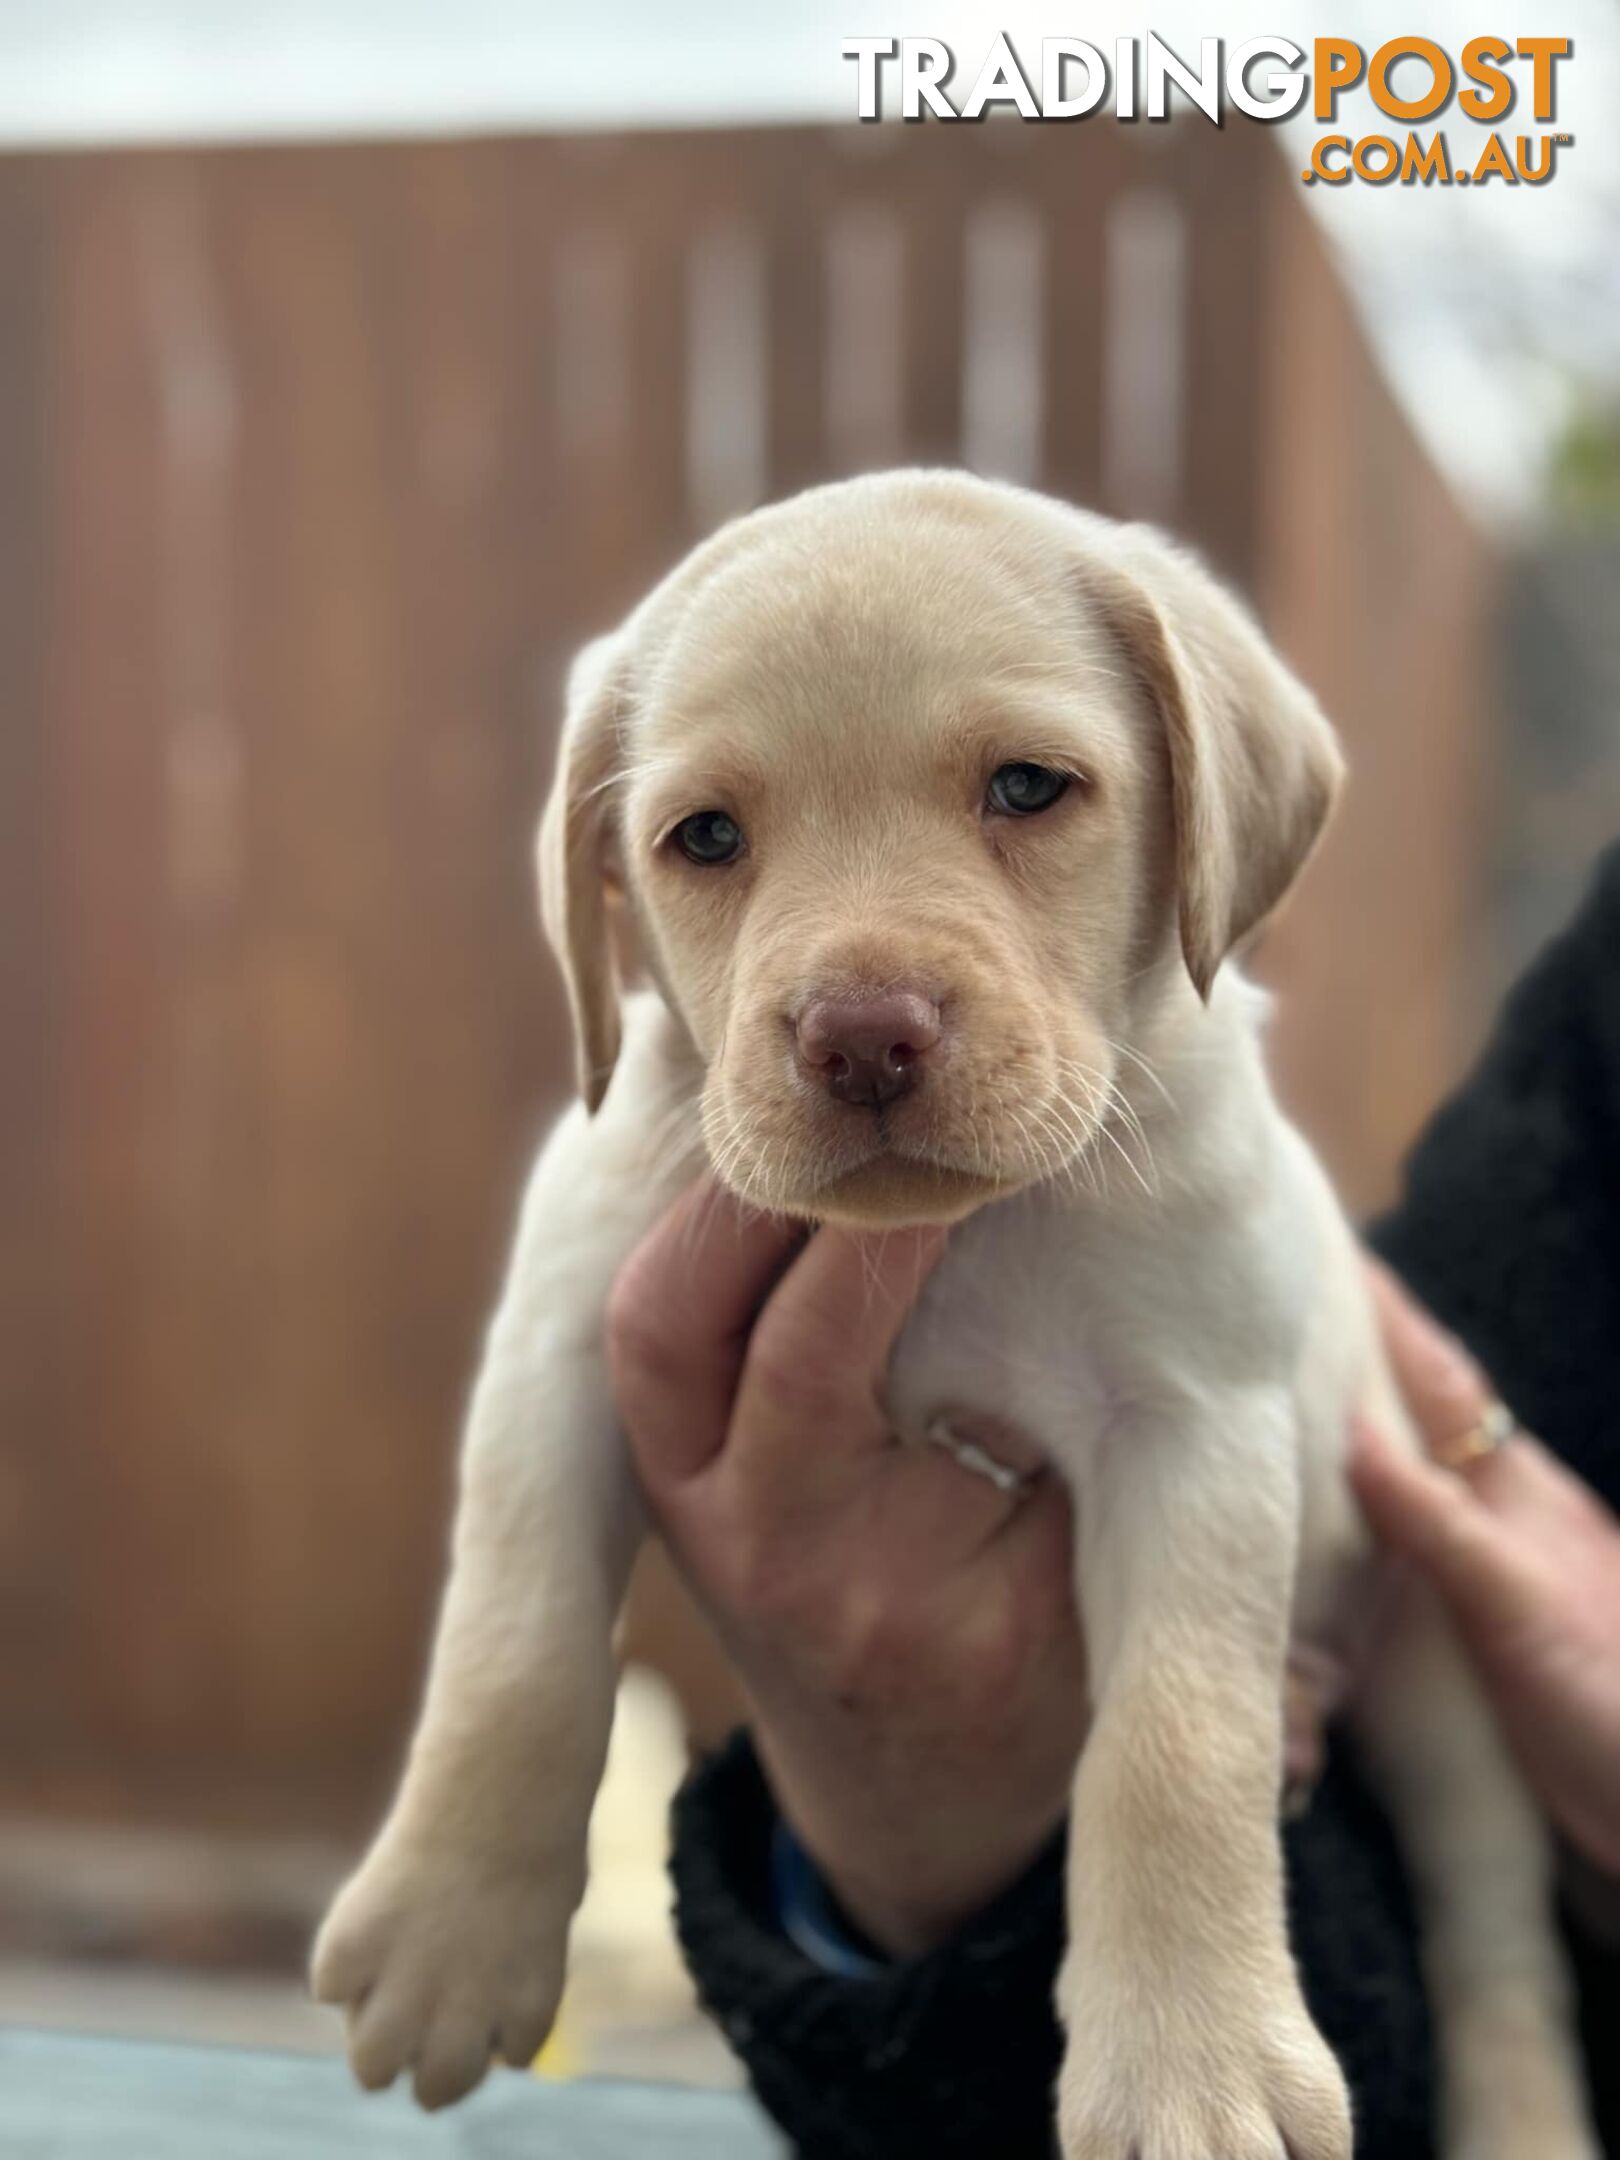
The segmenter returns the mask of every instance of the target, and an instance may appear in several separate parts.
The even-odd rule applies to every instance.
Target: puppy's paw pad
[[[1159,2028],[1135,2050],[1130,2035],[1100,2015],[1092,2030],[1110,2037],[1094,2049],[1077,2021],[1059,2083],[1059,2130],[1064,2160],[1247,2160],[1352,2160],[1353,2139],[1347,2091],[1335,2060],[1302,2012],[1277,2024],[1219,2029],[1212,2020],[1190,2020],[1179,2035]]]
[[[448,2105],[477,2086],[495,2055],[521,2068],[534,2059],[550,2028],[561,1991],[568,1922],[575,1900],[543,1875],[519,1865],[494,1868],[451,1858],[408,1856],[379,1847],[340,1894],[317,1939],[310,1969],[316,1998],[345,2008],[350,2062],[357,2080],[369,2090],[383,2089],[409,2068],[418,2102],[429,2109]]]

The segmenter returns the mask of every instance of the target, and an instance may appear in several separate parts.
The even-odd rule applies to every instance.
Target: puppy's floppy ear
[[[588,1109],[594,1113],[606,1091],[620,1046],[619,992],[607,919],[606,879],[614,784],[620,773],[620,723],[630,684],[619,637],[606,637],[583,648],[570,669],[555,775],[539,832],[538,861],[542,923],[565,979],[574,1028],[577,1084]]]
[[[1333,732],[1310,693],[1280,661],[1244,609],[1197,562],[1145,527],[1120,531],[1118,550],[1087,557],[1087,586],[1104,609],[1164,727],[1169,760],[1180,937],[1189,975],[1206,1001],[1222,959],[1270,914],[1299,875],[1326,822],[1344,770]]]

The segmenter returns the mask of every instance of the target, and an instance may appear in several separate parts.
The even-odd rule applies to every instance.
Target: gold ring
[[[1479,1461],[1499,1452],[1520,1430],[1518,1422],[1509,1408],[1499,1399],[1493,1399],[1485,1408],[1476,1423],[1435,1452],[1435,1458],[1442,1467],[1460,1474]]]

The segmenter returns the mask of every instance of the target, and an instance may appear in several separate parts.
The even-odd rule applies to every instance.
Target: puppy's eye
[[[1066,774],[1034,763],[1014,762],[999,767],[991,778],[987,793],[988,807],[1003,814],[1021,817],[1030,816],[1051,807],[1068,789],[1070,782]]]
[[[743,851],[744,839],[741,829],[728,814],[717,810],[705,810],[683,819],[674,829],[672,838],[690,861],[701,866],[719,866],[734,862]]]

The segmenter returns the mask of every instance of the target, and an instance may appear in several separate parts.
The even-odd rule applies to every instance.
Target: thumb
[[[749,1362],[758,1372],[799,1380],[809,1389],[825,1383],[846,1398],[873,1397],[880,1387],[896,1340],[926,1281],[944,1252],[948,1231],[941,1225],[874,1233],[821,1227],[785,1274],[755,1327]]]
[[[927,1278],[944,1250],[947,1232],[933,1226],[872,1235],[822,1227],[785,1272],[754,1327],[741,1376],[725,1459],[734,1489],[750,1491],[758,1505],[787,1511],[842,1493],[889,1437],[879,1404],[890,1352]]]
[[[1381,1430],[1364,1420],[1357,1427],[1350,1467],[1351,1483],[1372,1528],[1386,1546],[1411,1562],[1433,1583],[1476,1648],[1492,1645],[1539,1619],[1542,1602],[1541,1585],[1533,1564],[1507,1524],[1484,1504],[1465,1478],[1395,1447]]]
[[[751,1322],[797,1246],[797,1228],[744,1207],[710,1177],[698,1180],[665,1214],[620,1271],[609,1306],[607,1338],[615,1397],[639,1473],[650,1494],[662,1494],[708,1467],[723,1445]]]

